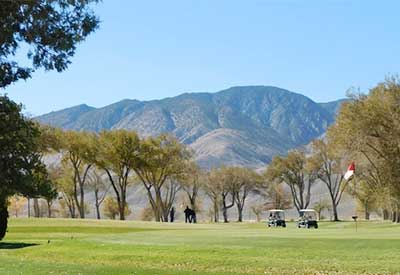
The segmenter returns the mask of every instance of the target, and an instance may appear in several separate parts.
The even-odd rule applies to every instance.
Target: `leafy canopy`
[[[1,27],[0,44],[0,88],[5,87],[21,79],[26,79],[30,77],[33,71],[39,68],[50,70],[64,71],[71,62],[70,59],[75,53],[76,45],[83,40],[98,27],[99,21],[90,8],[92,3],[97,3],[99,0],[45,0],[27,1],[18,0],[14,1],[1,1],[0,10],[0,23]],[[25,50],[27,59],[22,62],[16,61],[22,55]]]

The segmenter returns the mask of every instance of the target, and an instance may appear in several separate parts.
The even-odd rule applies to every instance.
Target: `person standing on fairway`
[[[172,207],[170,211],[170,222],[173,223],[174,222],[175,214],[175,207]]]
[[[185,223],[189,222],[190,223],[192,222],[191,217],[191,212],[192,212],[190,208],[189,209],[188,205],[184,211],[185,215]]]

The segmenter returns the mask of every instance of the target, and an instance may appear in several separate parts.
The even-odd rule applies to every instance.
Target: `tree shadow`
[[[35,246],[39,244],[29,243],[14,243],[0,242],[0,250],[5,249],[9,250],[14,249],[21,249],[26,247]]]

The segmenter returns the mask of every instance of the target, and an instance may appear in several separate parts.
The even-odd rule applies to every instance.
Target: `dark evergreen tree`
[[[32,121],[24,117],[21,113],[21,106],[12,101],[6,96],[0,96],[0,240],[5,236],[7,225],[8,212],[7,209],[7,202],[9,197],[16,194],[32,198],[43,195],[45,196],[53,191],[50,184],[45,165],[41,162],[40,141],[40,131],[36,124]]]

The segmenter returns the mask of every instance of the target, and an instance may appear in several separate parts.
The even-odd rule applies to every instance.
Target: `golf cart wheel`
[[[282,227],[284,227],[285,229],[286,225],[285,222],[284,224],[283,222]]]
[[[315,224],[314,227],[316,230],[318,228],[318,224]]]

